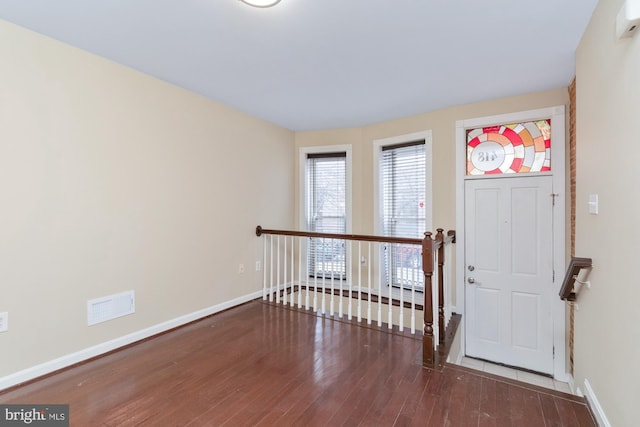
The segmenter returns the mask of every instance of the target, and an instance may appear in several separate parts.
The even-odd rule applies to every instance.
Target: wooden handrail
[[[559,295],[562,300],[572,301],[576,301],[576,294],[574,291],[574,284],[581,269],[592,268],[592,259],[588,258],[572,257],[569,266],[565,275]]]
[[[264,234],[305,237],[347,240],[389,243],[411,244],[418,245],[422,245],[422,239],[416,238],[408,238],[384,236],[361,235],[347,234],[324,233],[303,231],[264,229],[260,226],[256,226],[256,234],[258,237]]]

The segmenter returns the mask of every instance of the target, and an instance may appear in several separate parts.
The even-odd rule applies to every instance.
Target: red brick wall
[[[571,256],[575,256],[575,239],[576,217],[576,80],[575,76],[568,88],[569,94],[569,150],[570,172],[570,226]],[[574,307],[572,304],[570,307],[569,344],[569,351],[570,371],[572,375],[574,371]]]

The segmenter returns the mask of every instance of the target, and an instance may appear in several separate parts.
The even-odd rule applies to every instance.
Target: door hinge
[[[555,203],[556,197],[559,197],[559,194],[557,193],[551,193],[550,195],[552,198],[552,206],[555,206]]]
[[[555,359],[555,346],[553,346],[553,349],[552,354]]]
[[[555,283],[555,270],[552,270],[552,283]]]

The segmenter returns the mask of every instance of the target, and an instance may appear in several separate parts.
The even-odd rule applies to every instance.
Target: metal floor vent
[[[125,292],[87,301],[87,318],[88,326],[94,325],[100,323],[130,314],[135,313],[135,294],[133,290]]]

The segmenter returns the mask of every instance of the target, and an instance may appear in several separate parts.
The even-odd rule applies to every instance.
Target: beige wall
[[[455,141],[456,121],[460,120],[568,104],[568,93],[566,88],[535,93],[454,107],[355,129],[345,129],[325,131],[299,132],[294,136],[297,151],[302,147],[325,145],[351,144],[353,152],[353,233],[373,234],[374,230],[373,183],[373,140],[387,138],[432,129],[433,159],[433,228],[455,229]],[[296,163],[296,207],[300,204],[299,177],[299,165]],[[297,224],[301,221],[297,212]]]
[[[0,293],[0,310],[9,312],[10,331],[0,334],[0,377],[177,317],[259,291],[260,274],[253,271],[260,246],[254,232],[257,223],[286,228],[293,228],[293,195],[294,133],[251,117],[161,81],[7,23],[0,20]],[[136,314],[87,328],[86,300],[132,289],[136,291]],[[240,262],[247,266],[244,274],[237,273]]]
[[[575,359],[575,383],[583,388],[586,378],[613,426],[637,425],[640,418],[639,392],[640,374],[637,363],[640,358],[640,316],[637,304],[640,299],[640,288],[637,283],[638,271],[634,259],[640,252],[640,201],[638,186],[637,160],[640,156],[639,120],[640,116],[640,35],[621,41],[615,38],[616,15],[623,4],[622,0],[600,1],[577,50],[576,60],[577,104],[577,184],[576,255],[593,259],[594,267],[589,278],[593,287],[580,293],[578,300],[579,308],[576,312]],[[587,204],[589,194],[599,194],[600,214],[588,215]]]
[[[541,92],[454,107],[360,128],[304,132],[297,132],[295,136],[296,159],[301,147],[351,144],[353,160],[352,173],[353,198],[352,219],[352,233],[357,234],[375,234],[374,225],[374,186],[373,141],[427,130],[432,130],[433,182],[433,228],[455,229],[456,199],[455,155],[456,121],[554,106],[565,105],[568,113],[568,92],[566,87],[554,90]],[[300,161],[296,160],[296,206],[300,206]],[[296,209],[296,225],[300,226],[302,220],[300,209]],[[452,304],[457,305],[455,289],[452,289]]]

